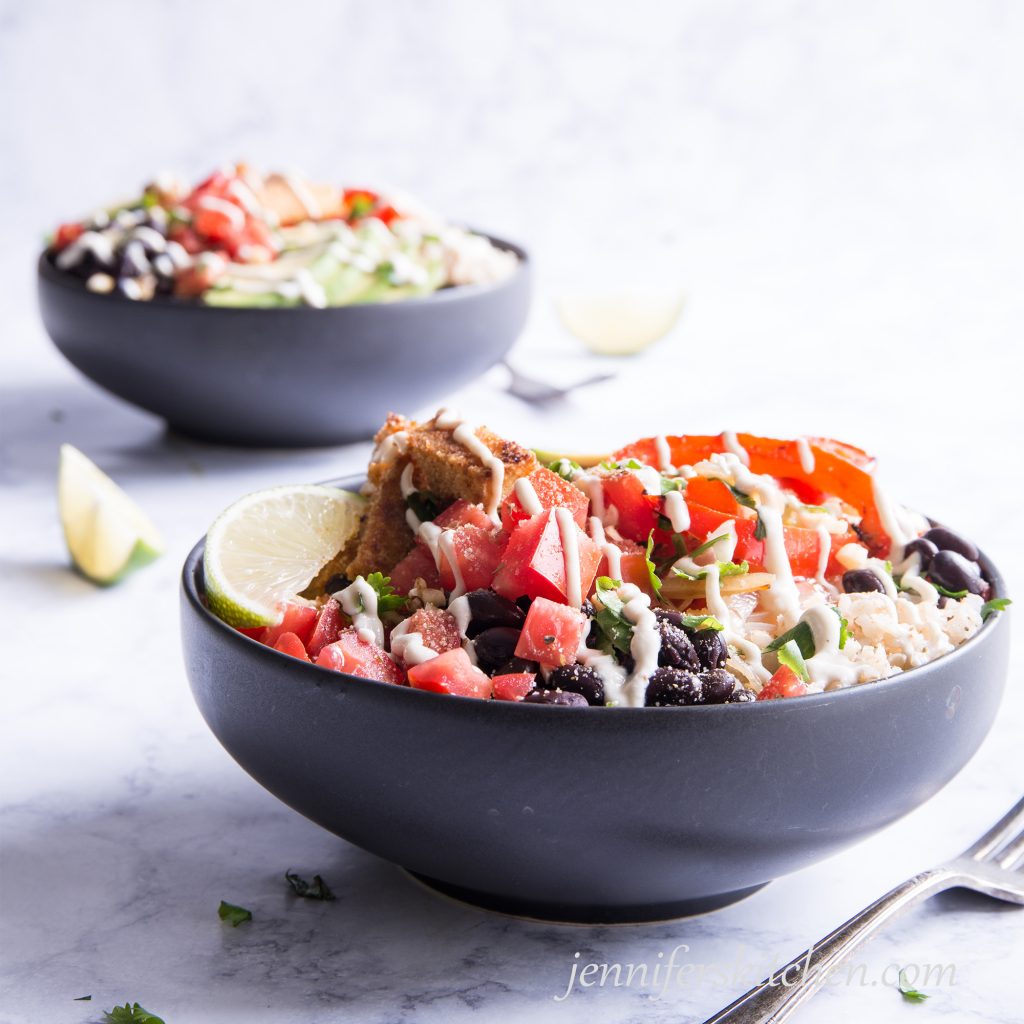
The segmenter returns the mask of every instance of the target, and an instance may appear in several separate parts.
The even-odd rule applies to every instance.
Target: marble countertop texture
[[[136,1000],[171,1024],[506,1021],[681,1024],[702,1019],[904,877],[964,848],[1024,792],[1024,670],[1017,622],[1007,698],[992,733],[966,769],[929,803],[874,837],[712,916],[644,927],[572,928],[492,916],[442,899],[288,810],[247,777],[208,733],[189,696],[178,645],[177,577],[184,555],[222,507],[246,491],[280,482],[318,480],[361,468],[368,445],[309,451],[230,450],[183,439],[80,379],[49,346],[36,315],[31,262],[42,230],[170,165],[197,174],[213,161],[242,155],[341,177],[399,181],[465,220],[526,241],[538,259],[535,315],[512,357],[519,367],[566,380],[611,365],[618,379],[538,410],[507,395],[501,368],[446,401],[497,430],[543,446],[598,449],[644,433],[741,428],[782,435],[808,431],[847,438],[878,454],[883,478],[902,499],[982,540],[1015,591],[1024,585],[1021,379],[1024,70],[1018,58],[1023,12],[1000,4],[681,4],[669,15],[654,5],[558,5],[397,4],[373,8],[299,1],[288,6],[305,47],[275,49],[268,5],[0,5],[0,94],[21,99],[0,124],[3,244],[0,259],[0,605],[0,1024],[90,1024],[115,1003]],[[859,954],[850,982],[824,990],[797,1017],[809,1023],[942,1021],[1023,1022],[1024,912],[956,892],[933,900],[894,924]],[[77,444],[139,499],[167,536],[167,556],[117,588],[100,591],[69,572],[55,509],[56,450],[63,440]],[[618,362],[588,358],[551,313],[555,292],[587,274],[669,279],[687,289],[688,305],[674,332],[642,357]],[[626,986],[566,991],[574,962],[654,964],[672,955],[693,968],[664,993]],[[923,1006],[905,1004],[895,989],[895,966],[952,965]],[[323,874],[339,898],[325,904],[291,898],[284,870]],[[234,930],[216,918],[221,899],[251,908],[255,920]],[[100,95],[116,103],[114,123],[87,117]],[[344,96],[373,97],[345,117]]]

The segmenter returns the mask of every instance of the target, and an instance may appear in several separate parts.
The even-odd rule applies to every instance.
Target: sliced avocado
[[[323,288],[328,305],[333,306],[347,305],[363,301],[363,295],[377,283],[375,277],[350,265],[341,263],[330,257],[330,267],[325,261],[319,261],[312,269],[313,276]]]

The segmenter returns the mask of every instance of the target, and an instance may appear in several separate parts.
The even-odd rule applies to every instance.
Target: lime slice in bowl
[[[204,573],[208,605],[219,618],[235,627],[252,628],[276,624],[280,617],[280,605],[305,589],[324,565],[342,549],[358,527],[367,501],[360,495],[329,486],[301,485],[277,487],[252,493],[236,502],[220,515],[207,534],[204,557]]]
[[[58,476],[58,502],[60,519],[68,549],[75,567],[85,576],[101,586],[118,582],[135,569],[151,562],[164,551],[163,541],[155,526],[128,495],[79,450],[65,443],[61,446]]]

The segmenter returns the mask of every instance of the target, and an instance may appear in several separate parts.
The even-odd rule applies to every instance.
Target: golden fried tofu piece
[[[389,572],[411,549],[415,537],[406,520],[406,503],[401,492],[401,478],[408,465],[412,465],[412,482],[416,490],[435,499],[443,506],[460,498],[472,503],[487,504],[491,492],[492,472],[477,455],[452,438],[452,429],[437,426],[436,419],[418,425],[392,413],[375,438],[376,446],[368,471],[371,494],[358,548],[346,571],[349,578],[375,571]],[[518,479],[538,468],[535,453],[482,427],[476,429],[475,435],[504,466],[502,498],[508,495]]]

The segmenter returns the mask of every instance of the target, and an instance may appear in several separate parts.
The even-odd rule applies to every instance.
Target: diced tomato
[[[610,537],[606,538],[621,551],[620,559],[621,567],[619,575],[624,574],[626,570],[626,562],[638,558],[644,574],[646,577],[645,548],[633,541],[624,538],[614,539]],[[609,577],[615,575],[610,570],[608,560],[602,553],[597,575]]]
[[[310,641],[319,617],[318,610],[315,606],[300,604],[296,602],[287,602],[284,606],[281,621],[275,625],[266,628],[259,639],[268,646],[275,647],[279,638],[286,633],[291,633],[296,635],[304,645]]]
[[[60,251],[75,241],[83,234],[84,230],[83,225],[77,222],[68,222],[60,225],[55,232],[52,245],[55,250]]]
[[[570,510],[578,526],[585,528],[589,503],[589,499],[585,493],[548,468],[540,467],[526,478],[536,494],[543,510],[559,507],[564,507]],[[501,507],[501,516],[503,527],[510,532],[520,522],[530,517],[529,513],[524,509],[514,488]]]
[[[381,201],[378,193],[365,189],[343,189],[343,215],[346,220],[353,221],[359,220],[371,215],[376,215],[374,211]]]
[[[208,243],[201,238],[190,226],[182,223],[176,223],[169,228],[168,233],[169,239],[178,243],[189,253],[195,255],[209,248]]]
[[[396,220],[401,218],[401,215],[392,205],[388,204],[379,207],[374,213],[374,216],[380,220],[385,224],[389,226]]]
[[[433,692],[480,698],[489,697],[491,692],[491,680],[485,673],[474,665],[465,650],[459,647],[409,669],[409,683],[412,687]]]
[[[396,593],[405,596],[412,590],[418,578],[422,579],[428,588],[438,588],[442,584],[433,556],[425,546],[417,545],[390,571],[391,585]]]
[[[494,676],[491,680],[493,698],[497,700],[512,701],[521,701],[526,694],[535,687],[536,676],[531,673],[513,673]]]
[[[277,639],[273,645],[274,649],[291,656],[308,662],[310,659],[301,639],[294,632],[284,632]]]
[[[461,636],[454,616],[444,610],[432,607],[428,607],[417,610],[409,618],[408,632],[417,632],[421,634],[425,646],[440,654],[461,646]]]
[[[588,622],[587,618],[582,612],[565,605],[538,596],[531,604],[515,650],[515,656],[555,667],[574,663]]]
[[[626,469],[614,473],[603,480],[602,485],[606,507],[614,507],[617,511],[616,527],[620,534],[636,542],[645,544],[650,534],[657,526],[657,519],[661,500],[659,496],[646,494],[642,481],[634,474]]]
[[[470,503],[460,498],[450,505],[435,517],[434,524],[441,529],[454,529],[464,525],[472,525],[481,529],[493,531],[496,527],[481,505]]]
[[[270,229],[264,221],[247,216],[245,227],[233,236],[230,242],[230,248],[233,258],[242,262],[255,263],[270,262],[276,253],[277,247]]]
[[[261,641],[267,627],[235,627],[237,631],[250,638]]]
[[[722,480],[699,477],[694,477],[687,484],[684,494],[687,504],[694,503],[723,513],[730,518],[736,516],[741,506],[727,486]]]
[[[404,683],[404,674],[391,657],[374,644],[359,637],[354,628],[343,629],[336,641],[325,646],[316,657],[316,664],[323,667],[370,679],[399,684]]]
[[[216,242],[225,243],[233,240],[240,231],[237,219],[232,217],[229,212],[214,208],[199,206],[194,216],[192,226],[194,231],[198,234]],[[220,200],[225,203],[229,200]]]
[[[623,583],[632,583],[649,595],[653,596],[653,589],[647,565],[646,556],[644,552],[638,553],[628,553],[621,556],[620,561],[620,578]]]
[[[789,666],[780,666],[757,696],[758,701],[803,696],[807,691],[807,686]]]
[[[500,595],[513,599],[521,596],[542,597],[564,603],[567,598],[566,557],[555,510],[551,509],[522,522],[512,532],[491,586]],[[573,523],[572,528],[576,533],[581,591],[584,596],[589,593],[602,556],[599,546]]]
[[[826,497],[824,492],[805,481],[792,477],[786,477],[778,479],[781,485],[794,493],[801,502],[808,505],[821,505]]]
[[[315,659],[326,646],[338,640],[341,630],[345,624],[345,618],[339,602],[332,598],[322,607],[312,635],[307,645],[308,650],[311,658]]]
[[[468,524],[453,531],[451,542],[459,576],[466,591],[489,587],[501,560],[505,548],[504,535],[496,535],[493,526],[486,530]],[[440,571],[441,583],[446,590],[453,590],[458,582],[455,572],[442,548],[440,560]]]

